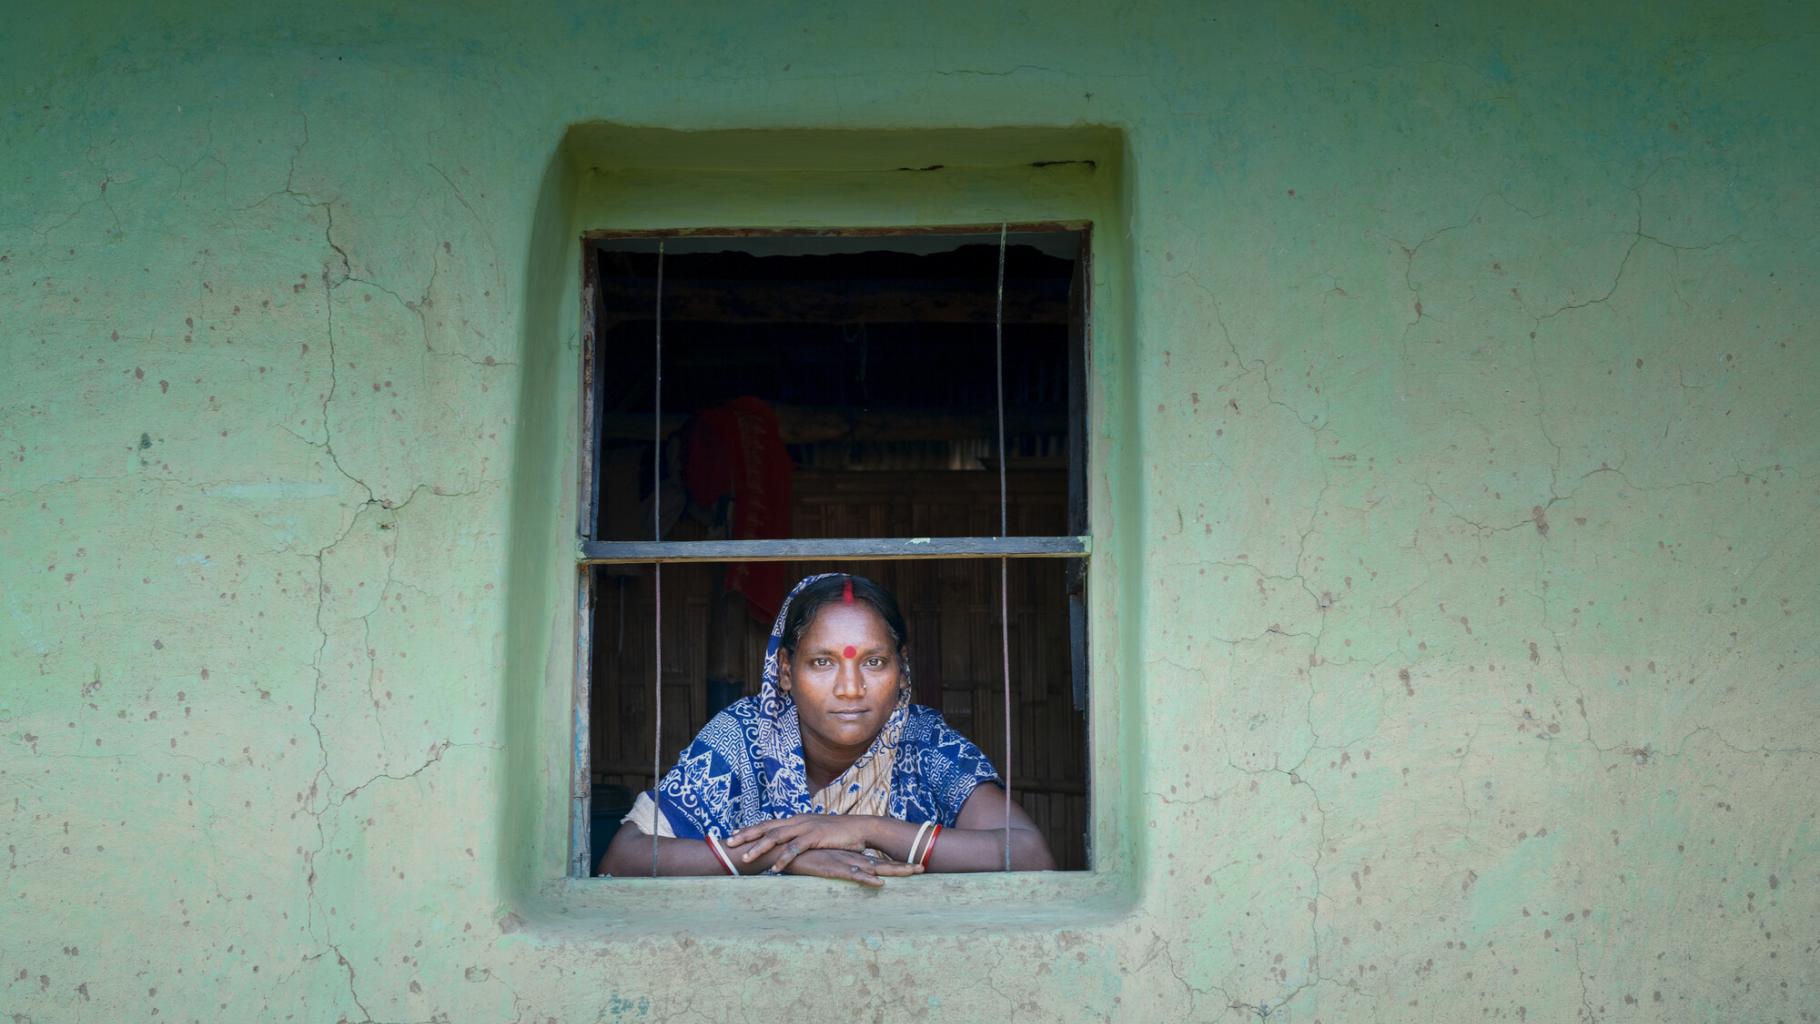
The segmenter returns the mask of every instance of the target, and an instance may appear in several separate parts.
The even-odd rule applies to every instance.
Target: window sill
[[[947,874],[895,880],[874,891],[845,882],[806,877],[608,878],[563,879],[547,884],[519,913],[522,932],[547,940],[625,942],[685,934],[708,939],[787,934],[816,939],[854,938],[877,933],[949,934],[964,931],[1023,932],[1103,927],[1133,911],[1138,895],[1127,877],[1098,871]]]

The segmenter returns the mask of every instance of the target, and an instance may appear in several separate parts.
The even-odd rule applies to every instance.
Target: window
[[[755,690],[766,638],[784,588],[805,574],[838,569],[871,577],[896,593],[909,623],[915,702],[933,706],[989,755],[1019,802],[1045,832],[1060,868],[1088,868],[1087,645],[1087,410],[1089,232],[1085,224],[1013,224],[925,230],[597,232],[585,244],[576,748],[570,874],[586,876],[636,793],[650,786],[714,712]]]

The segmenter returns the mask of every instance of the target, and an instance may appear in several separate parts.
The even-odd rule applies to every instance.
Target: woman
[[[905,622],[891,593],[864,577],[827,573],[800,581],[781,608],[768,645],[761,692],[737,702],[708,723],[654,790],[641,794],[599,863],[602,873],[625,875],[805,874],[882,887],[884,879],[933,871],[983,871],[1004,869],[1008,849],[1012,869],[1040,870],[1054,867],[1044,838],[1020,807],[1008,806],[996,772],[979,748],[949,727],[933,708],[912,705]]]

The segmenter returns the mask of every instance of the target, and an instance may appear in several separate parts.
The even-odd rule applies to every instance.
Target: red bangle
[[[926,868],[930,856],[943,829],[942,825],[936,824],[923,851],[918,863]]]
[[[737,876],[739,873],[717,840],[711,833],[703,838],[717,860],[727,871],[731,875]]]

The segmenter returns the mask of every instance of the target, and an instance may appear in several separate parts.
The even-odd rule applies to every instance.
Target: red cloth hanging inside
[[[693,503],[710,509],[725,497],[732,497],[731,537],[738,540],[790,537],[792,522],[792,464],[783,443],[775,413],[762,399],[746,396],[697,413],[690,427],[684,463],[684,481]],[[725,575],[725,591],[743,594],[750,615],[769,626],[782,605],[790,583],[785,562],[747,562],[728,565]]]

